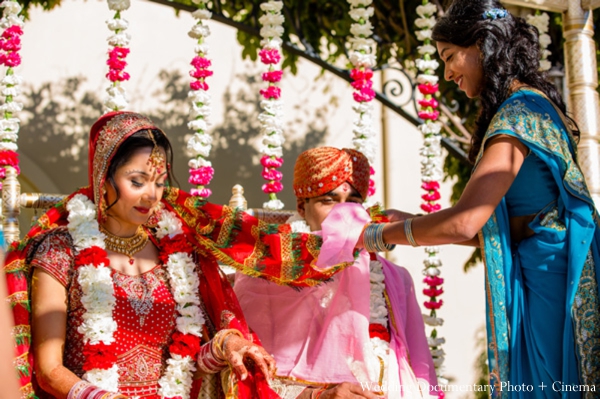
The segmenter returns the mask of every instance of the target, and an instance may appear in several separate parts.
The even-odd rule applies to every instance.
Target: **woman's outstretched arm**
[[[483,156],[467,185],[458,203],[454,206],[429,215],[414,218],[412,222],[412,231],[415,241],[420,245],[436,245],[471,242],[491,216],[501,200],[508,191],[520,169],[528,152],[527,147],[517,139],[509,136],[498,136],[489,140]],[[405,221],[391,223],[383,229],[383,238],[386,243],[409,245],[405,232]]]

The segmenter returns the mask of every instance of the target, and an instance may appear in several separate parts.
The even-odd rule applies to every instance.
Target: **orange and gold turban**
[[[295,164],[293,186],[295,195],[299,198],[311,198],[320,196],[333,190],[345,182],[350,183],[359,193],[363,199],[367,198],[369,185],[370,171],[369,163],[366,157],[358,151],[353,149],[339,149],[332,147],[320,147],[311,149],[300,154]]]

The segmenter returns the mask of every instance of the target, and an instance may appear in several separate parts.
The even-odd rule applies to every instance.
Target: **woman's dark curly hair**
[[[504,8],[498,0],[454,0],[444,16],[440,18],[434,27],[432,37],[435,41],[449,43],[465,48],[475,44],[480,51],[484,78],[482,91],[480,95],[481,109],[473,136],[469,156],[470,161],[474,161],[480,149],[484,135],[494,115],[502,103],[511,95],[511,85],[517,81],[545,93],[565,115],[566,107],[556,87],[548,81],[545,73],[539,71],[540,59],[539,33],[536,28],[530,25],[522,18],[507,13],[507,16],[494,19],[482,17],[487,10]],[[569,118],[574,135],[579,138],[579,133],[574,122]]]

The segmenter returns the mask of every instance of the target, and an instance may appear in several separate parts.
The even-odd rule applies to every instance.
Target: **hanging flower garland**
[[[117,324],[113,317],[116,300],[114,293],[114,285],[104,242],[105,236],[100,232],[94,203],[86,196],[79,193],[68,202],[68,229],[72,237],[77,253],[74,263],[82,293],[81,302],[85,310],[83,317],[84,323],[78,328],[78,332],[83,335],[85,361],[83,367],[85,380],[102,389],[111,392],[118,392],[119,377],[115,347],[114,333],[117,329]],[[164,374],[159,381],[159,396],[169,399],[188,399],[190,394],[195,363],[200,347],[200,337],[204,319],[200,309],[199,282],[191,255],[192,249],[183,232],[181,221],[171,212],[163,211],[158,225],[157,236],[160,241],[160,259],[166,266],[174,299],[177,304],[176,330],[172,336],[172,343],[169,347],[170,354]]]
[[[261,134],[263,135],[261,153],[262,153],[261,164],[263,168],[262,177],[268,182],[262,185],[263,192],[269,195],[269,201],[264,203],[263,208],[277,210],[281,209],[285,206],[277,197],[277,193],[283,189],[281,171],[277,170],[283,163],[283,151],[282,146],[285,140],[283,133],[283,103],[280,99],[282,89],[277,85],[281,80],[283,72],[277,65],[281,60],[281,51],[284,17],[281,13],[283,1],[269,0],[259,5],[264,13],[258,20],[262,26],[260,33],[263,39],[261,43],[262,48],[259,52],[261,62],[268,67],[268,71],[262,74],[262,80],[268,84],[267,88],[259,90],[262,97],[261,106],[263,110],[259,116],[259,120],[261,124]]]
[[[129,79],[130,75],[124,70],[127,65],[125,59],[130,51],[128,47],[131,38],[129,34],[125,32],[129,26],[129,22],[121,17],[121,11],[127,10],[130,6],[130,0],[108,0],[108,6],[110,10],[115,12],[113,18],[106,21],[108,27],[112,34],[108,37],[108,42],[111,47],[108,53],[107,65],[109,66],[109,72],[105,75],[111,83],[107,90],[108,95],[104,103],[106,112],[123,110],[127,107],[128,103],[125,90],[120,83]]]
[[[2,95],[4,96],[4,102],[0,107],[2,114],[0,121],[0,181],[4,179],[6,175],[5,166],[14,167],[18,175],[20,173],[17,149],[17,142],[20,125],[20,120],[15,114],[23,110],[23,104],[14,100],[20,93],[20,86],[22,82],[21,76],[15,74],[14,68],[21,64],[21,58],[19,52],[21,48],[21,36],[23,32],[23,17],[19,15],[22,8],[16,0],[4,0],[0,5],[4,9],[3,16],[0,20],[0,26],[3,30],[0,39],[0,63],[7,68],[5,75],[1,82]],[[1,181],[0,190],[2,185]]]
[[[213,75],[213,71],[209,69],[212,63],[208,57],[209,50],[205,40],[210,34],[209,26],[203,22],[210,19],[212,14],[207,8],[208,0],[192,0],[199,8],[191,14],[197,21],[187,35],[196,40],[195,55],[191,62],[194,69],[190,71],[190,75],[193,79],[188,94],[190,105],[188,128],[195,132],[187,142],[187,148],[192,156],[188,164],[190,173],[189,182],[196,187],[190,190],[192,195],[207,199],[213,192],[206,187],[211,181],[214,175],[212,164],[208,159],[212,146],[212,138],[207,132],[210,125],[209,118],[211,114],[211,97],[208,91],[210,89],[205,79]]]
[[[547,34],[549,30],[549,16],[546,12],[542,13],[537,9],[536,14],[527,16],[527,22],[531,25],[537,28],[539,33],[539,39],[541,54],[540,64],[539,71],[548,71],[552,66],[551,62],[548,60],[548,56],[552,53],[546,48],[551,44],[551,37]]]
[[[439,183],[443,176],[443,164],[441,144],[441,125],[437,120],[439,116],[438,103],[434,96],[438,91],[438,78],[435,71],[440,65],[432,56],[436,51],[435,47],[431,44],[432,28],[436,23],[435,14],[438,6],[425,0],[416,10],[420,18],[416,19],[415,24],[419,29],[416,33],[417,38],[424,43],[417,49],[422,58],[416,60],[416,65],[421,73],[417,76],[418,90],[422,95],[422,99],[418,101],[420,108],[418,115],[423,121],[419,128],[424,137],[424,146],[420,151],[421,157],[422,189],[426,191],[422,196],[423,202],[420,208],[427,213],[432,213],[437,211],[442,207],[438,202],[441,196],[439,191],[440,187]],[[429,341],[438,376],[442,373],[441,366],[444,360],[444,352],[438,347],[444,342],[443,338],[438,337],[436,327],[443,323],[442,319],[437,318],[436,312],[443,304],[443,300],[438,299],[443,292],[440,286],[444,281],[439,276],[442,263],[438,255],[439,247],[425,247],[426,258],[424,262],[425,268],[423,273],[427,276],[424,281],[429,287],[422,291],[429,298],[424,304],[426,308],[430,310],[430,314],[425,317],[425,322],[433,328]]]
[[[374,166],[376,151],[375,130],[373,126],[373,105],[372,101],[375,97],[375,92],[372,87],[373,68],[376,62],[374,49],[375,43],[371,37],[373,33],[373,27],[369,19],[374,15],[374,8],[369,6],[373,0],[348,0],[350,7],[349,15],[354,22],[350,29],[353,36],[348,39],[350,45],[349,60],[352,65],[350,76],[352,80],[351,84],[354,89],[353,97],[354,101],[353,109],[358,116],[354,122],[353,135],[354,133],[353,143],[355,148],[366,156],[371,166],[370,174],[374,176],[375,172]],[[371,178],[369,184],[368,196],[375,195],[375,181]]]

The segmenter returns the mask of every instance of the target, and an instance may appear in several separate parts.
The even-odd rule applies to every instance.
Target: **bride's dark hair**
[[[476,123],[476,130],[473,134],[469,158],[473,162],[480,149],[484,135],[495,113],[511,93],[511,85],[516,81],[539,90],[548,96],[566,116],[566,107],[556,87],[548,81],[545,73],[539,71],[540,50],[538,30],[530,25],[522,18],[513,16],[508,12],[506,16],[494,18],[484,17],[484,13],[494,9],[503,9],[501,2],[494,0],[455,0],[444,15],[438,21],[434,27],[432,36],[435,41],[449,43],[462,47],[477,46],[480,52],[484,78],[482,91],[480,95],[481,111]],[[571,119],[573,133],[578,137],[579,133]]]

